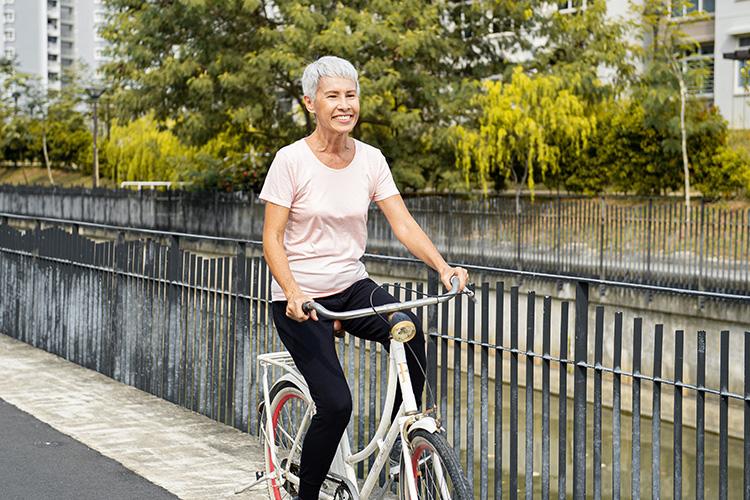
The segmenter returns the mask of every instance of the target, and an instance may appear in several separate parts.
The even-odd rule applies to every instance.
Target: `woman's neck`
[[[327,132],[319,128],[317,128],[309,137],[308,143],[313,147],[316,152],[332,154],[337,155],[344,154],[352,148],[348,134],[343,134]]]

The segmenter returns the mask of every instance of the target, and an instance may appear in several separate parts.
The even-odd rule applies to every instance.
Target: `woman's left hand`
[[[446,267],[439,272],[441,281],[446,289],[451,290],[451,278],[456,275],[459,279],[459,291],[462,291],[466,286],[468,282],[468,271],[461,267]]]

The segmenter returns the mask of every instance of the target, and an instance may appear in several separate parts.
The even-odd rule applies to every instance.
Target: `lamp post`
[[[14,100],[14,117],[17,113],[18,109],[18,100],[21,94],[20,91],[16,90],[12,92],[12,96]]]
[[[87,88],[86,89],[86,93],[93,103],[93,187],[97,188],[99,184],[99,175],[98,152],[97,146],[98,124],[98,113],[97,108],[98,100],[106,90],[104,87],[98,86],[92,86]]]

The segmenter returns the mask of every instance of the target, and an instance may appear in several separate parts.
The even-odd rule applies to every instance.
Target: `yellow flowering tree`
[[[475,103],[479,109],[478,127],[460,125],[455,127],[457,142],[457,166],[463,171],[467,185],[477,181],[484,192],[488,191],[489,180],[496,176],[511,178],[516,186],[516,208],[520,211],[519,197],[523,185],[527,185],[532,192],[536,181],[543,179],[546,172],[556,172],[563,152],[569,157],[580,157],[595,129],[596,123],[595,117],[587,113],[585,104],[569,90],[569,83],[556,76],[537,75],[533,77],[525,74],[520,66],[513,71],[510,82],[498,82],[491,81],[483,83],[484,91],[477,96]]]

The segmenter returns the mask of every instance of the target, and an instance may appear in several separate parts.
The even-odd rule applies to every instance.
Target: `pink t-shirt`
[[[271,165],[260,194],[260,199],[291,209],[285,231],[284,245],[292,274],[303,292],[313,297],[324,297],[343,291],[357,281],[368,276],[361,259],[366,247],[368,207],[371,201],[379,201],[399,193],[385,159],[379,150],[355,139],[355,154],[351,163],[343,169],[331,169],[316,157],[303,138],[279,150]],[[287,300],[275,278],[272,283],[272,300]]]

